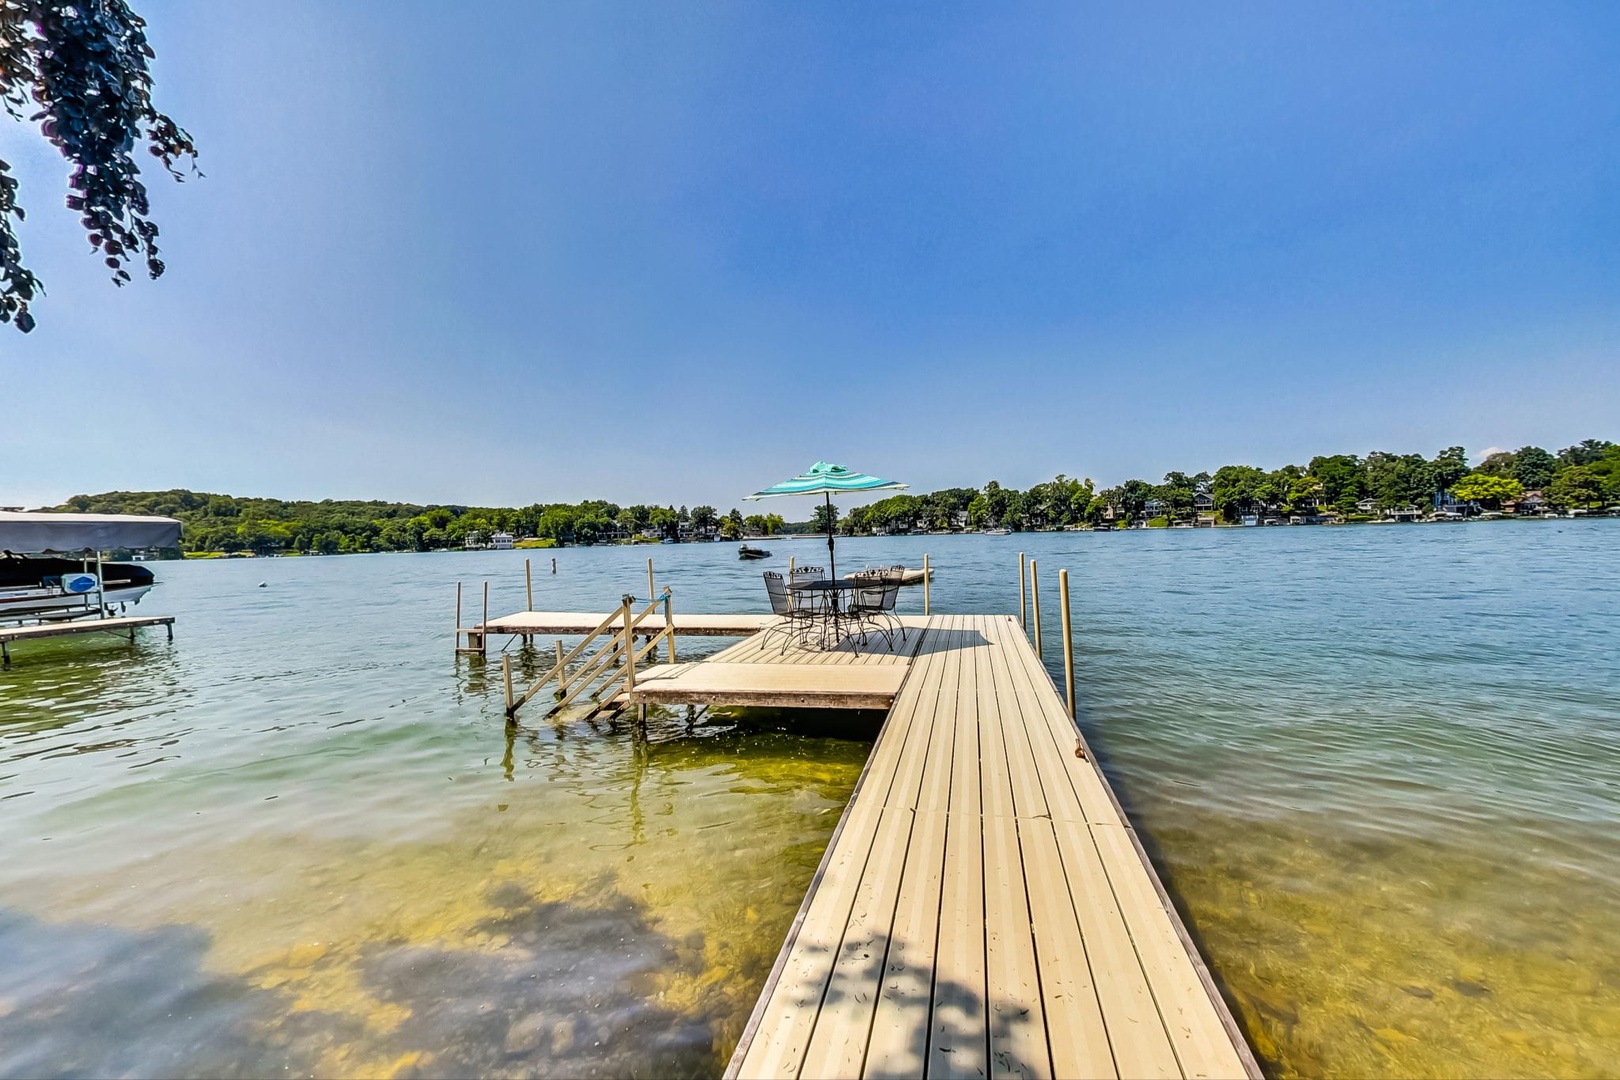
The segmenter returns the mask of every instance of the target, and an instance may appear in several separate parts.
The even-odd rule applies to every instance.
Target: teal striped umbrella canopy
[[[795,495],[830,495],[835,493],[885,491],[906,489],[909,485],[850,470],[841,465],[818,461],[805,473],[744,497],[747,501],[771,497]]]
[[[824,495],[829,509],[833,493],[859,493],[906,489],[909,485],[853,471],[841,465],[818,461],[805,473],[744,497],[748,500],[795,495]],[[827,540],[829,552],[829,572],[836,578],[833,523],[829,513]]]

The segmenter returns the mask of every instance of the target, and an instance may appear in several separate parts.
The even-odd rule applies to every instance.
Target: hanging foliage
[[[159,233],[134,154],[144,144],[176,180],[183,180],[182,163],[197,175],[192,137],[152,105],[149,61],[155,56],[144,35],[144,22],[121,0],[0,0],[0,99],[15,119],[39,123],[41,132],[73,165],[66,206],[78,213],[92,248],[98,251],[118,286],[131,281],[128,264],[138,260],[154,280],[165,271],[156,242]],[[29,305],[42,290],[39,279],[24,266],[14,224],[25,216],[17,201],[18,184],[6,162],[0,159],[0,319],[27,333],[36,324]]]

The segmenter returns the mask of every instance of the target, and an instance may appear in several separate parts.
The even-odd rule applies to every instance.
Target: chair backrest
[[[883,583],[882,571],[865,570],[854,574],[853,578],[862,586],[854,592],[851,599],[852,607],[858,610],[879,610],[881,606]]]
[[[827,575],[826,568],[815,566],[796,567],[791,574],[792,582],[796,584],[806,582],[826,580]]]
[[[763,576],[773,613],[780,616],[789,615],[792,611],[792,606],[781,574],[774,571],[765,571]]]
[[[881,602],[881,609],[886,612],[894,612],[906,570],[905,566],[894,566],[882,574],[883,590]]]

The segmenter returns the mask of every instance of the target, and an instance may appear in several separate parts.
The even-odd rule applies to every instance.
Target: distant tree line
[[[1020,531],[1153,518],[1184,521],[1203,510],[1230,522],[1251,514],[1332,514],[1351,520],[1371,510],[1428,509],[1445,499],[1495,510],[1535,492],[1550,508],[1596,508],[1620,501],[1620,444],[1590,439],[1554,453],[1533,446],[1491,454],[1471,470],[1463,447],[1450,447],[1430,459],[1418,454],[1329,455],[1270,471],[1247,465],[1225,465],[1212,472],[1170,472],[1157,484],[1136,478],[1106,489],[1063,475],[1021,491],[991,481],[982,488],[956,487],[918,495],[898,494],[833,518],[844,533],[897,533],[1002,527]],[[292,501],[171,490],[78,495],[53,510],[76,512],[150,514],[176,517],[185,523],[184,551],[343,553],[381,551],[429,551],[486,542],[497,531],[564,544],[590,544],[629,539],[739,538],[827,529],[827,506],[817,505],[806,523],[788,523],[777,513],[744,515],[735,507],[722,516],[714,506],[622,506],[601,500],[497,508],[346,500]]]
[[[1248,465],[1223,465],[1212,473],[1171,471],[1158,483],[1136,478],[1099,491],[1090,479],[1079,480],[1063,475],[1020,492],[992,481],[981,488],[950,488],[921,495],[899,494],[851,511],[840,523],[846,533],[914,532],[995,527],[1028,530],[1146,519],[1189,520],[1202,510],[1230,523],[1246,516],[1311,514],[1353,520],[1381,512],[1407,509],[1427,511],[1448,500],[1496,511],[1535,492],[1547,507],[1567,509],[1593,508],[1620,501],[1620,444],[1592,438],[1554,453],[1534,446],[1490,454],[1473,470],[1463,447],[1449,447],[1433,457],[1373,451],[1364,457],[1344,454],[1313,457],[1306,465],[1289,464],[1271,471]]]
[[[423,551],[463,547],[468,540],[485,544],[496,531],[551,541],[559,544],[604,542],[633,537],[656,539],[721,535],[727,527],[714,507],[621,506],[596,499],[575,504],[534,504],[516,509],[343,500],[291,501],[171,490],[160,492],[118,492],[76,496],[54,509],[71,512],[150,514],[175,517],[185,524],[182,546],[185,551],[342,553],[388,551]],[[737,517],[737,531],[779,532],[785,524],[779,516]]]

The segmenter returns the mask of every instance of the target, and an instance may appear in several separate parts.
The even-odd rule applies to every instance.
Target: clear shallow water
[[[523,606],[522,552],[165,563],[148,609],[180,615],[175,644],[66,641],[19,646],[0,696],[0,1073],[707,1075],[723,1067],[862,764],[876,723],[860,715],[656,716],[645,741],[625,726],[531,723],[513,740],[503,730],[495,665],[451,657],[454,582],[491,580],[493,614]],[[840,542],[841,567],[933,556],[936,610],[1014,610],[1018,550],[1041,559],[1049,659],[1056,670],[1056,568],[1071,568],[1084,726],[1270,1071],[1284,1075],[1610,1075],[1620,1072],[1620,553],[1620,522],[1555,522],[1494,525],[906,538]],[[760,566],[738,563],[729,545],[559,550],[559,575],[536,572],[536,607],[598,609],[644,584],[649,553],[682,610],[756,609]],[[814,542],[773,542],[779,562],[820,552]]]

